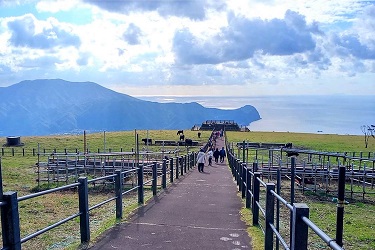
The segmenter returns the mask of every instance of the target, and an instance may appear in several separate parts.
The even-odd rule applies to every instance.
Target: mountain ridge
[[[39,79],[37,80],[26,80],[7,87],[0,88],[0,136],[20,135],[24,136],[69,133],[80,130],[97,131],[115,131],[139,129],[185,129],[190,128],[195,124],[199,124],[206,120],[235,120],[238,124],[247,124],[260,119],[259,113],[253,106],[249,105],[233,110],[223,110],[215,108],[206,108],[197,103],[160,103],[141,100],[131,96],[113,91],[93,82],[72,82],[59,79]]]

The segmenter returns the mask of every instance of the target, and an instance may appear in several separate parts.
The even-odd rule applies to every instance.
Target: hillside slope
[[[92,82],[70,82],[58,79],[51,80],[41,79],[42,80],[25,81],[0,89],[0,136],[21,135],[42,135],[64,133],[86,130],[91,131],[112,131],[142,129],[185,129],[209,119],[234,120],[240,124],[247,125],[254,121],[260,119],[259,113],[253,106],[249,105],[233,110],[224,110],[212,108],[206,108],[197,103],[160,103],[145,101],[110,90]]]

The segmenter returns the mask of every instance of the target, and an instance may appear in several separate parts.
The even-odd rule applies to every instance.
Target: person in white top
[[[203,172],[206,155],[203,149],[201,149],[198,154],[197,156],[198,170],[199,172]]]
[[[213,151],[211,147],[207,153],[208,161],[208,165],[211,166],[212,166]]]

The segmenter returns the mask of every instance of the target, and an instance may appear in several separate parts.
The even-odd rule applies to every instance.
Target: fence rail
[[[291,196],[289,202],[280,195],[282,167],[275,168],[271,171],[277,175],[276,180],[276,184],[271,182],[264,182],[261,177],[270,173],[265,167],[259,168],[257,160],[251,164],[246,161],[242,161],[235,153],[234,149],[229,142],[226,146],[228,154],[228,160],[232,174],[245,201],[246,207],[252,210],[252,222],[254,226],[259,226],[262,230],[264,234],[264,244],[266,250],[279,249],[279,243],[285,249],[299,249],[303,250],[308,248],[308,230],[309,228],[324,242],[332,249],[339,250],[343,250],[342,233],[343,219],[346,170],[346,166],[338,166],[337,178],[339,183],[337,192],[338,198],[336,234],[336,238],[332,239],[309,219],[309,207],[303,203],[295,203],[294,198],[295,192],[294,188],[296,175],[296,164],[295,157],[290,157],[290,165],[285,170],[290,176],[290,188]],[[286,207],[290,213],[290,236],[289,240],[284,239],[279,229],[280,217],[280,203]],[[264,223],[263,225],[259,223],[259,210]],[[261,203],[260,194],[264,192],[264,199]],[[244,150],[241,159],[245,159]],[[264,208],[261,204],[265,204]]]
[[[115,173],[89,180],[88,177],[79,177],[78,182],[20,197],[17,197],[17,192],[7,192],[3,193],[3,199],[0,203],[2,211],[1,221],[4,227],[2,231],[3,241],[3,249],[17,250],[21,248],[22,244],[52,229],[62,225],[67,222],[79,217],[81,243],[87,243],[90,239],[90,225],[89,221],[90,217],[89,211],[96,209],[108,203],[115,201],[116,205],[116,210],[115,215],[117,220],[123,218],[123,196],[129,193],[137,190],[139,203],[144,204],[144,188],[146,185],[151,186],[153,195],[157,195],[158,189],[163,189],[167,188],[168,174],[170,184],[188,172],[194,167],[196,159],[196,153],[192,152],[186,155],[174,158],[165,159],[160,162],[154,162],[149,165],[138,164],[140,165],[129,170],[116,170]],[[78,211],[59,221],[55,222],[48,226],[21,238],[21,231],[19,213],[19,209],[22,209],[21,202],[45,195],[71,189],[77,189],[78,193]],[[89,185],[104,181],[105,180],[114,183],[114,195],[106,200],[89,207]],[[125,191],[124,190],[126,183],[126,176],[134,174],[137,178],[137,185]],[[152,168],[152,178],[146,182],[145,179],[148,175],[145,169]]]

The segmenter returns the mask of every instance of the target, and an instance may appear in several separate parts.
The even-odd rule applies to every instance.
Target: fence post
[[[241,159],[237,159],[237,165],[236,163],[237,168],[236,166],[237,170],[236,175],[237,185],[240,192],[241,190],[241,168],[242,164],[240,160]]]
[[[246,163],[243,163],[241,166],[242,170],[241,171],[242,175],[241,179],[241,184],[242,198],[245,198],[246,194],[246,185],[247,181],[246,176],[247,178],[247,173],[246,169],[247,171]]]
[[[229,151],[228,153],[228,160],[232,175],[234,178],[234,171],[233,160],[233,156]]]
[[[163,159],[162,168],[162,187],[164,190],[167,186],[167,179],[166,172],[167,174],[166,167],[166,159]]]
[[[152,166],[152,185],[153,195],[155,196],[157,193],[157,181],[158,177],[157,170],[157,164],[155,161]]]
[[[292,205],[294,204],[295,192],[295,175],[296,159],[293,155],[291,158],[291,176],[290,185],[291,189],[290,194],[290,204]],[[292,225],[293,215],[292,211],[290,214],[290,225]],[[290,242],[292,242],[292,228],[290,228]]]
[[[174,169],[173,158],[170,158],[169,162],[170,166],[170,182],[173,183],[174,179]]]
[[[343,247],[343,224],[344,214],[345,194],[345,175],[346,167],[344,166],[340,166],[339,168],[338,191],[337,208],[336,229],[336,242],[339,246]]]
[[[258,225],[259,223],[259,208],[257,203],[259,203],[259,199],[260,183],[258,179],[259,178],[261,173],[260,172],[256,172],[254,173],[253,186],[253,204],[252,208],[253,218],[253,225]]]
[[[186,154],[183,158],[184,166],[184,172],[186,175],[187,171],[187,156]]]
[[[273,248],[273,231],[270,225],[270,224],[274,224],[274,197],[272,193],[271,194],[271,190],[274,191],[275,189],[275,184],[273,183],[267,183],[266,186],[266,206],[265,227],[265,250],[272,250]]]
[[[179,179],[179,157],[176,157],[176,179]]]
[[[184,174],[184,163],[183,156],[182,156],[179,158],[180,162],[181,173],[180,173],[182,177]]]
[[[291,225],[292,229],[291,242],[291,249],[294,250],[307,250],[308,240],[308,227],[306,223],[302,220],[302,217],[306,217],[309,218],[309,208],[306,204],[302,203],[296,203],[294,204],[293,205],[293,220]]]
[[[189,172],[190,168],[190,154],[187,154],[186,159],[187,159],[186,164],[187,162],[187,168]]]
[[[258,170],[258,162],[253,162],[253,173],[257,172]]]
[[[138,203],[143,204],[144,202],[144,184],[143,169],[143,164],[140,164],[138,161],[138,171],[137,175],[138,187]]]
[[[242,147],[242,152],[243,160],[241,161],[246,162],[245,153],[245,140],[243,140]]]
[[[20,225],[19,220],[19,216],[17,196],[17,192],[5,192],[3,195],[3,200],[5,203],[1,210],[2,233],[3,243],[3,249],[20,250],[21,248]]]
[[[251,206],[251,171],[248,167],[246,173],[247,174],[246,181],[246,208],[250,208]]]
[[[116,173],[115,182],[116,203],[116,219],[121,219],[123,214],[122,205],[122,198],[123,184],[124,174],[120,171],[122,170],[116,170],[115,173]]]
[[[80,225],[81,243],[88,242],[89,242],[90,238],[89,217],[88,193],[88,186],[87,177],[81,177],[77,180],[80,184],[78,187],[79,202],[80,220]]]

